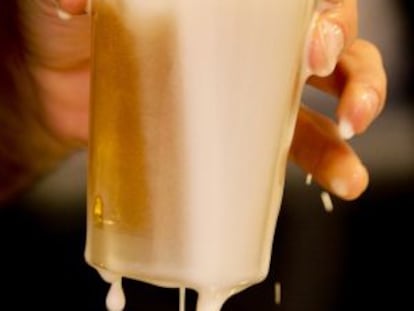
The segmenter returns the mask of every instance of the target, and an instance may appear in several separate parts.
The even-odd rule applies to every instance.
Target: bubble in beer
[[[93,214],[95,222],[95,223],[99,224],[103,223],[103,213],[104,215],[103,206],[103,202],[101,197],[99,196],[98,195],[95,199],[95,201],[93,207]]]

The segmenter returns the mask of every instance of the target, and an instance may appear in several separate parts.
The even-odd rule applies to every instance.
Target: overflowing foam
[[[161,286],[196,289],[199,295],[197,311],[217,311],[230,296],[264,279],[268,273],[273,237],[283,191],[286,163],[295,123],[304,78],[301,69],[305,37],[313,8],[313,1],[199,0],[124,0],[99,0],[94,8],[94,44],[88,208],[88,228],[86,258],[91,265],[105,267],[120,275]],[[103,274],[112,283],[107,302],[115,311],[123,305],[121,278]]]

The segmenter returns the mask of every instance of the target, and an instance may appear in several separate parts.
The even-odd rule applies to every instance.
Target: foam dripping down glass
[[[228,297],[264,279],[268,273],[272,243],[283,191],[286,163],[306,74],[303,59],[306,42],[317,0],[92,0],[93,45],[92,60],[90,140],[89,151],[87,233],[85,256],[88,263],[103,274],[134,279],[165,287],[185,287],[195,289],[199,294],[197,310],[219,310]]]

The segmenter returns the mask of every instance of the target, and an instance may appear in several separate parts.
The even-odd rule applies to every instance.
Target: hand
[[[320,185],[334,194],[344,199],[350,200],[359,197],[368,185],[368,173],[355,152],[345,140],[350,138],[354,135],[363,133],[371,123],[380,113],[384,106],[386,95],[386,77],[380,53],[375,46],[368,42],[357,38],[357,0],[328,0],[325,4],[325,9],[321,14],[316,25],[313,39],[311,43],[309,57],[309,65],[312,71],[323,77],[312,76],[309,80],[309,84],[323,91],[338,97],[339,103],[336,109],[336,114],[339,126],[331,120],[324,116],[303,106],[299,114],[290,155],[292,160],[296,163],[305,171],[311,174]]]
[[[61,1],[63,8],[76,14],[69,22],[58,18],[57,10],[58,6],[57,2],[53,0],[17,0],[18,6],[24,56],[22,60],[26,66],[38,99],[44,125],[54,136],[70,145],[85,145],[88,137],[89,66],[90,52],[90,23],[89,16],[85,14],[86,0]]]
[[[340,134],[362,133],[380,112],[384,104],[386,84],[384,71],[379,51],[368,42],[357,39],[356,0],[331,1],[319,18],[310,47],[309,64],[312,71],[321,75],[325,74],[337,64],[333,73],[323,78],[311,77],[307,83],[339,97],[337,114],[340,125],[339,130],[335,123],[324,116],[303,107],[300,111],[291,151],[291,159],[307,172],[311,173],[318,183],[333,193],[345,199],[354,199],[362,193],[368,184],[368,174],[358,157]],[[20,60],[25,76],[14,75],[26,96],[35,99],[40,121],[48,133],[70,150],[87,143],[88,133],[89,67],[90,49],[89,16],[85,14],[86,0],[60,0],[59,5],[54,0],[17,0],[21,39],[19,43],[24,51]],[[63,11],[74,15],[70,21],[65,21],[57,17],[56,7]]]
[[[32,185],[35,180],[51,171],[68,155],[76,149],[86,145],[88,124],[89,72],[89,59],[90,55],[89,44],[89,18],[85,15],[73,18],[69,24],[57,18],[55,1],[49,0],[2,0],[0,4],[0,60],[0,123],[2,127],[0,134],[0,202],[9,200]],[[76,9],[76,3],[84,8],[86,0],[68,2],[72,9]]]

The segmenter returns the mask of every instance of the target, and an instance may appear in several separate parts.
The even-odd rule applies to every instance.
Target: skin
[[[9,12],[8,19],[15,24],[16,36],[7,37],[4,33],[0,39],[8,43],[2,59],[10,61],[1,68],[0,82],[11,79],[16,89],[5,98],[16,105],[21,121],[18,128],[25,131],[25,136],[17,140],[14,154],[22,154],[18,159],[5,149],[0,147],[0,162],[5,168],[26,163],[22,170],[5,169],[4,174],[10,177],[7,184],[0,183],[0,200],[4,200],[33,182],[39,176],[51,170],[68,154],[87,145],[88,135],[88,120],[90,40],[89,17],[85,12],[86,0],[4,0],[1,5]],[[357,0],[327,0],[314,27],[312,39],[309,44],[308,63],[311,71],[319,76],[312,75],[307,83],[337,97],[336,120],[332,120],[303,106],[299,113],[290,158],[305,171],[313,175],[313,179],[331,193],[345,200],[351,200],[360,196],[366,188],[369,180],[368,173],[358,156],[338,131],[338,124],[348,124],[354,134],[362,134],[382,111],[386,96],[386,76],[379,51],[374,45],[358,38]],[[17,127],[13,122],[6,121],[11,130],[0,135],[0,141],[13,140]],[[74,16],[65,22],[57,17],[56,7]],[[0,120],[9,120],[12,112],[6,109],[0,109]],[[29,151],[24,149],[31,141],[33,148]],[[334,72],[325,72],[330,64]],[[41,158],[43,164],[36,164]],[[1,6],[0,12],[6,12]]]

